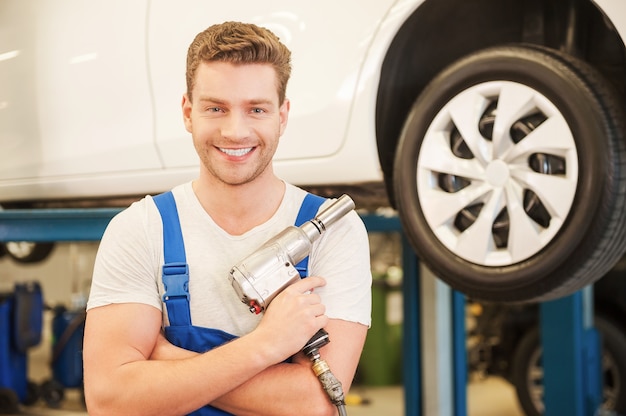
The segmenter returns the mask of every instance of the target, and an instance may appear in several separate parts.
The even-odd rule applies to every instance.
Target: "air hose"
[[[320,348],[330,342],[328,334],[325,330],[320,329],[312,339],[307,344],[302,351],[308,356],[312,363],[312,368],[315,374],[318,378],[324,390],[327,394],[330,400],[337,408],[339,412],[339,416],[347,416],[344,393],[341,382],[335,377],[326,361],[321,358],[319,351]]]

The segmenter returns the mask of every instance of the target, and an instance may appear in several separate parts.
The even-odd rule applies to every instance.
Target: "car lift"
[[[398,232],[402,234],[404,276],[403,281],[404,310],[403,331],[405,414],[420,416],[467,416],[467,366],[465,348],[465,297],[453,290],[421,267],[404,234],[398,216],[367,215],[362,216],[368,232]],[[543,352],[545,416],[595,416],[601,400],[601,377],[599,337],[593,326],[592,287],[567,297],[541,304],[541,329]],[[83,209],[66,209],[0,210],[0,242],[17,241],[49,242],[99,241],[110,219],[122,209],[114,208],[87,208]],[[425,329],[430,336],[421,337]]]
[[[398,218],[372,215],[364,215],[363,220],[369,232],[399,232],[402,236],[403,264],[404,273],[403,284],[404,313],[403,330],[405,414],[423,416],[467,416],[467,373],[465,319],[465,297],[438,279],[427,269],[420,267],[419,262],[403,232]],[[602,399],[601,351],[598,333],[593,326],[593,286],[588,287],[564,298],[541,303],[540,308],[545,416],[597,416]]]

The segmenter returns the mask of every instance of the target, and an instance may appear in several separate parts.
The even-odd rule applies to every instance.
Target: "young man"
[[[273,172],[272,159],[287,124],[290,104],[285,95],[290,72],[290,52],[272,32],[254,25],[230,22],[211,27],[197,36],[189,48],[187,62],[187,91],[182,100],[183,118],[201,162],[198,179],[173,188],[189,271],[188,325],[170,325],[173,318],[165,304],[162,271],[164,260],[162,220],[153,198],[148,196],[113,218],[102,239],[95,266],[84,338],[85,392],[89,415],[181,415],[185,414],[288,415],[332,415],[337,413],[311,369],[311,361],[299,351],[320,327],[326,329],[331,341],[319,351],[347,392],[352,381],[370,322],[370,294],[371,280],[367,234],[359,216],[353,211],[338,221],[315,243],[309,261],[310,275],[283,290],[261,315],[251,314],[235,293],[227,277],[231,267],[295,221],[306,192],[281,180]],[[197,341],[196,333],[210,331],[217,341]]]

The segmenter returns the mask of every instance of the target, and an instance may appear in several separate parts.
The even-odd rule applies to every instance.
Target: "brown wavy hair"
[[[220,24],[213,25],[196,35],[188,50],[186,75],[187,93],[190,100],[192,99],[192,90],[194,86],[197,68],[201,62],[208,62],[217,61],[235,64],[268,63],[273,66],[277,74],[279,103],[283,104],[286,94],[287,84],[291,74],[291,52],[279,39],[274,33],[267,29],[253,24],[237,22],[225,22]]]

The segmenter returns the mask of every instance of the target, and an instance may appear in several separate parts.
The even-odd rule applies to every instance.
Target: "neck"
[[[285,191],[285,183],[276,176],[272,175],[260,181],[256,180],[251,183],[233,186],[221,183],[212,183],[205,180],[201,177],[193,182],[193,190],[205,210],[220,227],[231,235],[240,235],[270,219],[281,204]]]

